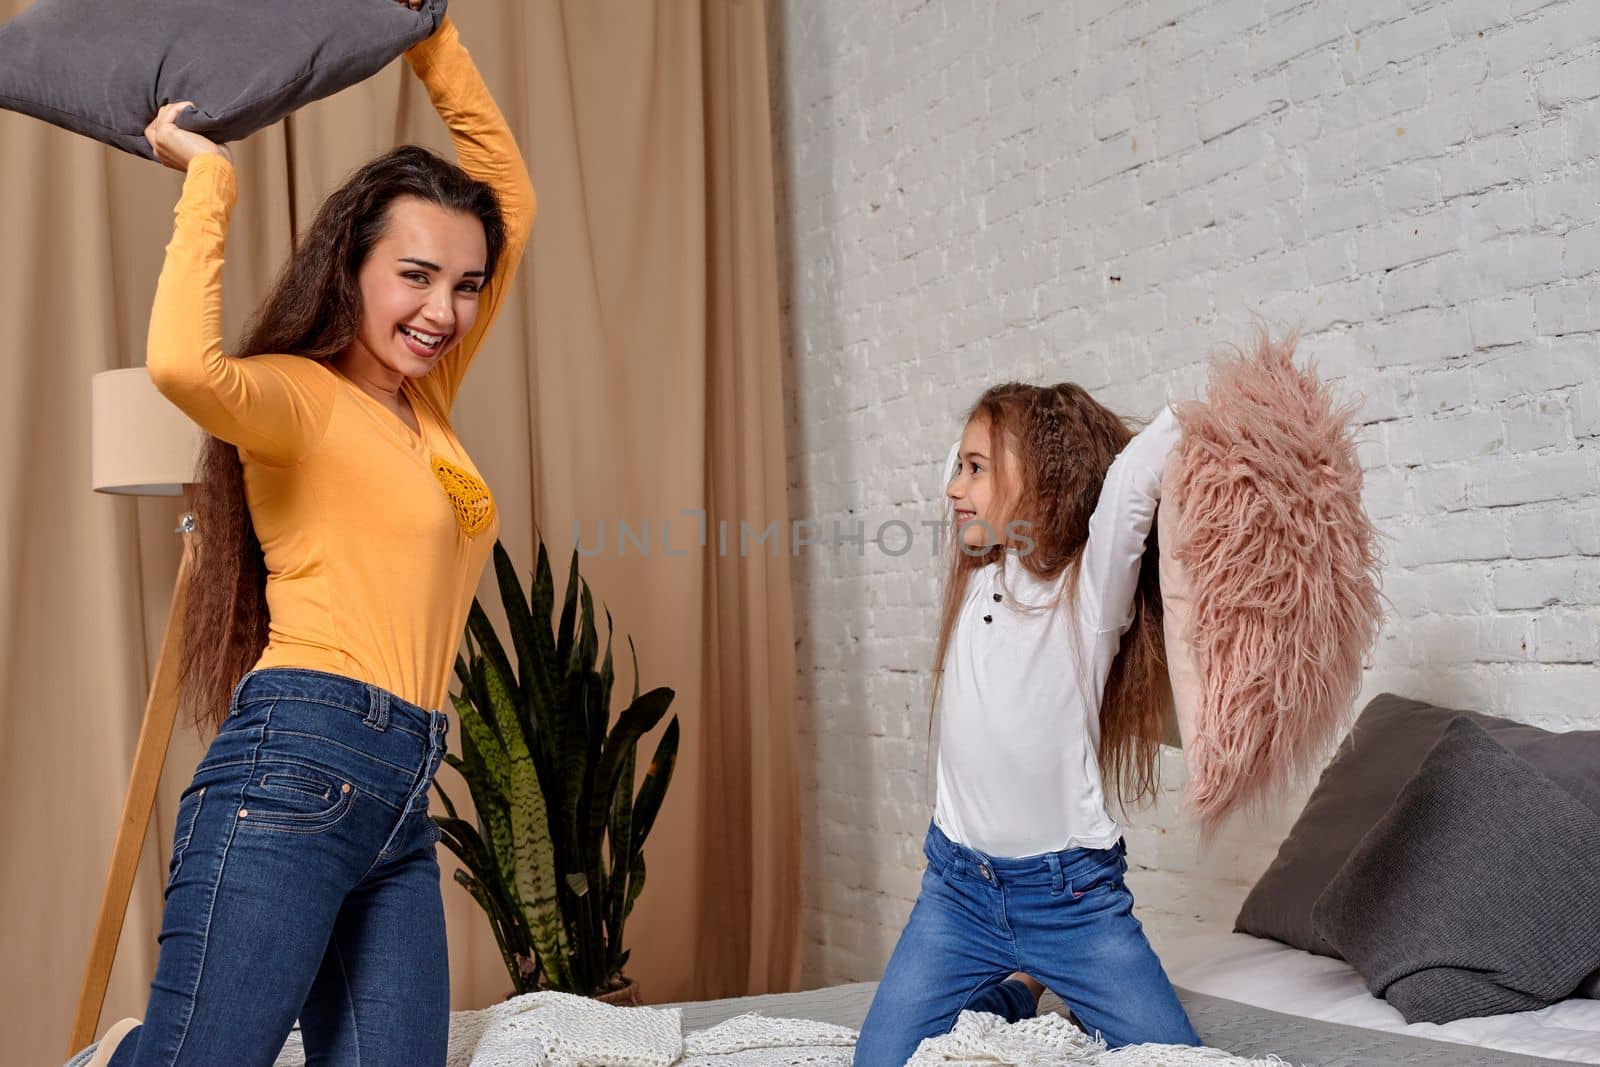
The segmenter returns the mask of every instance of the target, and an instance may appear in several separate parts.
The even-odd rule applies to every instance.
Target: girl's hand
[[[198,156],[205,154],[217,154],[231,162],[231,155],[227,148],[212,141],[203,135],[182,129],[175,123],[178,116],[194,106],[192,102],[185,101],[165,104],[143,132],[159,162],[181,172],[186,172],[191,161]]]
[[[405,6],[414,11],[420,9],[423,0],[397,0],[395,1],[401,3]]]

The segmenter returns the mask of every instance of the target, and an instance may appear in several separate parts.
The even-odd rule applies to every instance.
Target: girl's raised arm
[[[1166,460],[1182,433],[1172,408],[1164,406],[1154,420],[1130,441],[1109,467],[1090,524],[1080,572],[1077,607],[1080,616],[1097,630],[1124,633],[1133,620],[1133,601],[1146,542],[1153,524]]]

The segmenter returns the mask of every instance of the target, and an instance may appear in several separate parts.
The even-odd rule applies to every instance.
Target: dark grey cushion
[[[1569,995],[1584,977],[1600,966],[1600,816],[1464,717],[1453,721],[1384,817],[1368,832],[1313,907],[1316,931],[1362,974],[1373,993],[1387,999],[1410,1022],[1443,1023],[1463,1018],[1539,1009]]]
[[[238,140],[309,103],[365,79],[434,31],[445,10],[446,0],[426,0],[417,12],[394,0],[42,0],[0,27],[0,106],[36,117],[147,158],[154,158],[142,132],[162,104],[191,99],[197,107],[178,120],[180,126],[223,142]]]
[[[1373,698],[1338,749],[1273,861],[1252,889],[1237,917],[1234,929],[1335,958],[1340,954],[1316,934],[1311,908],[1360,841],[1389,808],[1453,719],[1465,716],[1593,811],[1600,813],[1600,730],[1554,733],[1501,718],[1436,706],[1386,693]],[[1581,995],[1600,993],[1600,981],[1592,980]]]

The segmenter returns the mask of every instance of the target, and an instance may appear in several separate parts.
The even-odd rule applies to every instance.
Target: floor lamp
[[[186,537],[175,590],[144,715],[71,1034],[69,1057],[93,1041],[177,713],[177,674],[193,520],[186,514],[177,531]],[[92,475],[94,491],[127,495],[180,496],[192,480],[202,436],[195,424],[156,391],[143,367],[101,372],[92,379]]]

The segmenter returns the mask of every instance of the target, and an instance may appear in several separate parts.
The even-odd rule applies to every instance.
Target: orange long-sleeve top
[[[151,315],[146,365],[157,388],[209,433],[239,448],[250,515],[265,555],[270,639],[255,667],[301,667],[371,682],[425,708],[442,707],[470,602],[498,530],[492,498],[449,423],[458,387],[512,284],[536,212],[533,188],[513,136],[448,17],[434,34],[405,54],[447,126],[462,169],[493,187],[504,215],[507,239],[494,275],[481,292],[475,326],[423,376],[402,383],[421,431],[414,432],[382,404],[323,362],[293,354],[235,357],[224,354],[221,327],[221,275],[227,225],[236,197],[233,167],[221,155],[202,155],[189,164]]]

